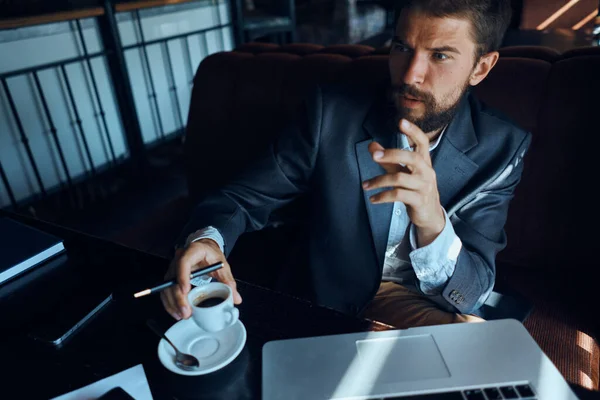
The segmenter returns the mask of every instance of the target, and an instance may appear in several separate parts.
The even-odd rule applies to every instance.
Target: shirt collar
[[[445,126],[447,127],[444,127],[440,134],[435,141],[436,142],[430,143],[429,150],[430,152],[434,150],[439,144],[441,140],[441,139],[444,134],[446,130],[448,125]]]
[[[405,135],[399,135],[399,148],[403,149],[404,150],[411,150],[412,152],[412,148],[409,146],[408,141]],[[447,128],[447,125],[446,125],[433,143],[430,143],[429,148],[430,152],[434,150],[439,144]]]

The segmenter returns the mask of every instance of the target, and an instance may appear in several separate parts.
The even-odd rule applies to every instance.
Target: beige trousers
[[[481,322],[485,320],[477,316],[450,312],[443,310],[435,303],[420,294],[410,291],[402,285],[392,282],[382,282],[378,291],[375,297],[368,305],[365,310],[365,317],[372,320],[382,322],[400,329],[404,329],[412,327],[467,322]]]

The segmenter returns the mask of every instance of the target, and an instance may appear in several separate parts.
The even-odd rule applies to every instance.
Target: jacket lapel
[[[371,108],[365,120],[363,126],[372,138],[356,143],[355,147],[361,182],[375,177],[384,174],[385,170],[373,160],[368,150],[369,143],[375,141],[387,148],[396,147],[396,137],[394,129],[389,123],[389,119],[388,110],[385,103],[376,101]],[[363,193],[364,201],[369,220],[374,247],[378,262],[378,266],[382,267],[384,262],[390,223],[393,209],[393,203],[377,204],[371,204],[369,197],[386,189],[368,190],[366,191],[360,187]]]
[[[455,117],[448,126],[437,149],[432,153],[432,161],[434,169],[436,173],[438,189],[442,206],[449,212],[452,204],[456,203],[456,197],[475,173],[478,167],[465,153],[478,144],[472,121],[469,103],[469,96],[465,96],[459,109]]]

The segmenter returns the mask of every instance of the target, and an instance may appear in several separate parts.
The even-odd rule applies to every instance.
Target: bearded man
[[[263,228],[272,212],[305,193],[310,204],[309,227],[307,234],[306,296],[316,302],[349,313],[383,321],[402,329],[414,326],[482,320],[476,315],[495,285],[495,255],[506,246],[505,224],[509,203],[522,174],[523,158],[532,136],[480,102],[470,92],[470,88],[480,83],[496,64],[502,39],[511,17],[510,0],[409,0],[400,13],[389,56],[390,82],[386,88],[365,88],[355,85],[318,87],[305,103],[301,117],[284,131],[255,166],[201,201],[181,237],[187,239],[173,261],[167,275],[178,278],[179,284],[161,293],[165,308],[175,319],[188,318],[192,312],[185,296],[190,289],[189,271],[222,260],[225,266],[212,276],[232,287],[236,304],[242,301],[226,258],[242,233]]]

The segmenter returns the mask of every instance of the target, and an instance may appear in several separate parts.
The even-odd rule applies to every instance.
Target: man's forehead
[[[424,46],[429,48],[444,47],[442,46],[463,47],[472,41],[470,31],[471,24],[468,20],[459,18],[449,17],[440,18],[426,15],[422,13],[412,12],[405,13],[403,12],[398,22],[395,35],[399,39],[408,42],[412,45]]]

